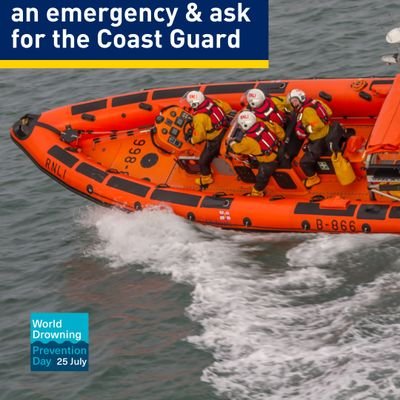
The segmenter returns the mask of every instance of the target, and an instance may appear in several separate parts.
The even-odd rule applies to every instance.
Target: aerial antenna
[[[389,31],[386,35],[386,41],[387,43],[395,45],[400,45],[400,32],[400,26]],[[400,56],[399,51],[392,54],[382,56],[381,59],[383,62],[389,65],[398,64],[400,64]],[[400,46],[399,47],[400,51]]]

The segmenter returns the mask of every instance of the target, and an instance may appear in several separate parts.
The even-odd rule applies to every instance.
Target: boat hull
[[[119,208],[131,212],[140,210],[146,207],[168,207],[176,214],[192,221],[229,229],[266,231],[376,233],[400,233],[400,204],[383,198],[370,200],[370,194],[365,188],[365,172],[360,168],[357,181],[350,188],[338,186],[334,174],[324,176],[321,188],[308,191],[301,185],[301,172],[296,161],[292,169],[281,172],[281,176],[293,183],[292,187],[285,186],[276,177],[268,188],[268,196],[261,198],[245,196],[252,186],[249,182],[238,181],[237,176],[229,170],[227,161],[221,160],[220,165],[221,173],[216,184],[199,191],[194,182],[194,176],[176,165],[176,154],[162,153],[154,141],[149,130],[162,109],[178,102],[183,93],[191,89],[201,89],[210,95],[230,102],[234,108],[240,109],[240,97],[245,90],[255,86],[268,87],[278,95],[282,95],[294,87],[302,87],[314,96],[330,97],[339,121],[346,121],[346,104],[352,102],[352,109],[356,110],[351,116],[361,131],[369,132],[374,124],[367,122],[376,119],[393,80],[386,78],[367,78],[367,87],[372,89],[362,97],[357,91],[347,89],[355,79],[254,82],[202,85],[192,87],[150,90],[68,106],[46,112],[38,116],[26,116],[16,123],[11,130],[11,137],[42,171],[67,188],[101,205]],[[86,132],[89,138],[78,147],[64,141],[62,132],[69,131]],[[102,151],[107,154],[104,160],[100,156]],[[193,154],[198,155],[201,150],[200,146]],[[373,88],[378,94],[370,92]],[[365,98],[372,97],[372,101]]]

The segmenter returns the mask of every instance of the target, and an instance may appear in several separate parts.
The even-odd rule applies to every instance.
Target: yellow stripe
[[[269,60],[0,60],[0,68],[24,68],[29,69],[33,68],[37,69],[47,68],[52,69],[75,68],[141,68],[205,68],[269,68]]]

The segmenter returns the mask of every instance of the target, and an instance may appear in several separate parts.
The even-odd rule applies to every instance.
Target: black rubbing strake
[[[373,87],[373,86],[378,85],[384,85],[393,84],[394,80],[392,79],[384,79],[380,80],[373,80],[370,85],[369,88],[371,91]]]
[[[157,189],[152,193],[151,198],[152,200],[156,200],[168,202],[176,204],[184,205],[193,207],[197,206],[199,202],[201,197],[199,196],[165,190]]]
[[[268,82],[264,83],[258,83],[257,88],[268,94],[270,93],[275,94],[281,94],[285,92],[287,86],[287,82]]]
[[[70,168],[74,166],[78,161],[78,158],[56,145],[49,149],[48,154],[55,158],[61,162],[65,165]]]
[[[353,216],[357,205],[350,205],[345,209],[328,209],[320,208],[320,204],[316,203],[297,203],[294,213],[298,215],[314,215],[337,216]]]
[[[104,100],[100,100],[72,106],[71,111],[72,115],[81,114],[98,110],[105,109],[107,105],[107,99],[102,99]]]
[[[126,192],[132,194],[142,197],[145,197],[150,189],[150,187],[134,182],[121,178],[117,177],[113,176],[115,177],[111,177],[107,184],[107,186]]]
[[[204,95],[217,94],[240,93],[243,93],[250,89],[254,88],[254,83],[240,83],[238,84],[214,85],[207,86],[204,91]]]
[[[187,92],[195,90],[199,90],[201,88],[198,86],[191,86],[193,87],[188,87],[169,89],[163,89],[154,91],[153,96],[153,100],[165,99],[170,98],[176,98],[181,97],[187,93]]]
[[[229,209],[231,206],[233,198],[228,198],[216,197],[206,196],[203,200],[201,204],[201,208],[214,208],[221,209],[219,208],[225,209]]]
[[[112,107],[125,106],[123,105],[133,104],[141,102],[146,101],[148,93],[146,92],[140,92],[142,93],[138,93],[120,96],[116,97],[112,99]]]
[[[381,220],[385,220],[389,205],[363,204],[365,205],[361,205],[357,213],[357,219]]]
[[[91,178],[100,183],[102,183],[105,178],[109,175],[105,172],[84,162],[82,162],[76,169],[77,172],[81,173],[81,174]]]

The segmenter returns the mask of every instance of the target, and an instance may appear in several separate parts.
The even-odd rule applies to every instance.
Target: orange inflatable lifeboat
[[[155,205],[166,205],[179,215],[190,220],[230,229],[273,231],[344,232],[400,232],[400,90],[400,75],[393,78],[278,80],[196,85],[187,87],[152,89],[61,107],[38,115],[26,114],[11,128],[11,137],[42,171],[71,190],[97,203],[132,211]],[[198,169],[198,160],[203,145],[190,145],[183,138],[190,126],[191,116],[178,106],[180,98],[189,90],[201,90],[209,97],[227,101],[236,111],[242,108],[240,101],[243,93],[252,88],[259,88],[272,95],[286,95],[292,88],[301,88],[311,97],[325,101],[333,111],[333,119],[345,127],[347,135],[337,143],[357,176],[354,182],[345,186],[340,184],[333,167],[330,155],[323,156],[318,163],[321,183],[307,191],[302,182],[304,176],[299,166],[300,152],[290,165],[278,169],[268,184],[266,196],[262,198],[246,196],[251,190],[257,170],[245,159],[226,152],[226,145],[222,146],[221,155],[212,162],[214,183],[201,191],[194,182]],[[236,128],[235,118],[226,135],[232,135]]]

